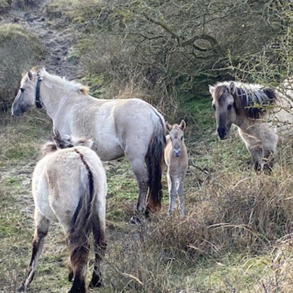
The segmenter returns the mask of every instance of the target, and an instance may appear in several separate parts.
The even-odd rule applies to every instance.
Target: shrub
[[[39,41],[36,37],[21,26],[16,24],[9,24],[0,26],[0,57],[1,61],[0,68],[0,113],[7,112],[11,105],[13,98],[15,95],[18,88],[20,75],[23,71],[28,69],[35,65],[35,63],[42,59],[45,53],[45,52]]]

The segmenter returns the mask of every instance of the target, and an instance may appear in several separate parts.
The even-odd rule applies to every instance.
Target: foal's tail
[[[161,206],[162,194],[162,186],[161,182],[162,178],[162,170],[163,162],[164,150],[166,143],[166,134],[164,118],[157,113],[156,114],[160,117],[160,122],[156,126],[155,130],[149,144],[148,151],[145,158],[146,163],[148,172],[149,180],[149,187],[148,196],[147,211],[145,212],[160,210]]]

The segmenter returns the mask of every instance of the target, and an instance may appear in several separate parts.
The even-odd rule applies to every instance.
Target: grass
[[[197,141],[187,135],[186,142],[190,157],[190,165],[186,181],[186,217],[182,219],[176,214],[166,219],[168,204],[167,187],[165,175],[163,179],[164,196],[162,211],[152,215],[152,220],[139,227],[128,224],[137,200],[137,185],[126,159],[105,163],[109,190],[107,201],[107,232],[108,246],[104,264],[105,276],[105,287],[98,292],[289,292],[293,282],[293,255],[291,238],[292,224],[292,175],[291,148],[280,147],[275,168],[271,176],[256,176],[251,168],[250,157],[233,129],[230,139],[223,143],[214,139]],[[0,232],[1,241],[0,256],[0,292],[15,292],[23,279],[30,256],[33,231],[33,200],[31,196],[31,174],[39,156],[39,148],[51,135],[51,125],[44,113],[35,111],[2,127],[1,138],[6,143],[0,145],[0,163],[2,172],[0,176],[0,195],[1,199]],[[30,292],[65,292],[69,290],[67,279],[67,265],[68,255],[63,234],[59,225],[53,224],[45,241],[45,246]],[[93,264],[91,255],[88,272],[89,279]]]

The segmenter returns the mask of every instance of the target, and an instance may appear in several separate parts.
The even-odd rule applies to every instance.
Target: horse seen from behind
[[[174,124],[172,125],[166,122],[166,127],[169,133],[166,138],[166,146],[164,152],[164,156],[165,162],[167,166],[167,176],[169,195],[169,205],[168,214],[171,214],[174,210],[176,206],[176,201],[177,197],[179,198],[180,210],[180,216],[184,216],[185,212],[184,203],[184,181],[188,166],[188,158],[187,149],[184,140],[184,129],[186,128],[186,124],[183,119],[180,124]]]
[[[34,68],[23,75],[18,93],[14,100],[11,113],[15,116],[19,116],[34,106],[43,108],[53,121],[53,129],[63,135],[69,134],[79,137],[85,136],[94,139],[93,149],[103,161],[107,161],[117,159],[125,155],[128,159],[132,170],[135,175],[139,189],[139,193],[135,213],[130,221],[139,223],[140,215],[146,212],[159,210],[161,206],[162,192],[161,178],[162,174],[162,166],[166,132],[164,117],[152,106],[139,98],[123,99],[98,99],[89,95],[86,87],[49,73],[43,68]]]
[[[292,121],[293,116],[288,109],[292,107],[291,102],[282,95],[276,89],[266,88],[258,84],[249,84],[230,81],[232,82],[220,82],[213,86],[209,85],[209,90],[212,96],[212,105],[215,116],[217,128],[217,134],[221,140],[227,139],[232,123],[238,127],[238,132],[252,157],[255,171],[257,172],[262,171],[269,174],[272,170],[274,159],[274,154],[276,150],[278,142],[285,141],[282,136]]]
[[[93,232],[95,258],[94,267],[90,283],[90,287],[98,287],[103,286],[101,264],[106,249],[105,232],[105,211],[107,187],[106,179],[106,175],[101,161],[95,152],[90,149],[93,141],[85,139],[76,139],[69,136],[62,138],[56,134],[54,142],[48,142],[43,147],[43,157],[37,164],[33,172],[32,185],[32,190],[35,206],[34,218],[35,226],[35,230],[32,248],[32,253],[26,277],[18,291],[27,291],[29,285],[33,279],[36,270],[37,264],[43,248],[44,239],[48,232],[50,221],[59,222],[66,236],[67,244],[70,251],[70,266],[69,281],[73,282],[69,293],[82,293],[86,292],[85,282],[86,272],[89,250],[89,234]]]

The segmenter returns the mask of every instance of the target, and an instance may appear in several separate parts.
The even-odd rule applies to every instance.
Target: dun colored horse
[[[19,116],[34,106],[43,107],[53,122],[53,129],[63,135],[70,134],[78,137],[83,136],[94,138],[93,149],[104,162],[126,156],[136,177],[139,188],[139,192],[135,216],[131,218],[134,222],[139,219],[136,215],[144,214],[147,201],[148,205],[147,210],[160,210],[162,194],[161,182],[163,155],[165,144],[165,122],[163,117],[156,109],[146,102],[140,99],[97,99],[88,95],[86,87],[66,80],[55,75],[50,74],[43,68],[35,68],[23,75],[18,93],[14,100],[12,107],[12,115]]]
[[[176,206],[176,200],[177,196],[179,197],[180,209],[180,215],[184,216],[185,212],[184,205],[184,199],[183,195],[184,191],[184,181],[188,166],[188,156],[186,147],[184,141],[184,129],[186,128],[186,124],[183,119],[180,124],[174,124],[172,125],[166,122],[166,127],[169,132],[166,138],[167,144],[164,152],[164,156],[165,162],[167,166],[167,176],[169,195],[169,206],[168,213],[171,214]]]
[[[257,171],[263,170],[265,172],[270,173],[273,163],[273,154],[275,153],[278,142],[285,142],[283,134],[287,133],[293,117],[289,110],[292,106],[290,100],[283,95],[279,90],[275,90],[256,84],[249,84],[234,82],[221,82],[213,86],[209,86],[209,90],[212,96],[212,104],[215,115],[218,136],[222,140],[227,138],[232,124],[237,125],[239,134],[251,155],[254,163],[254,169]]]
[[[37,164],[34,170],[32,181],[32,189],[35,205],[35,231],[33,243],[31,259],[27,275],[18,291],[26,291],[34,276],[39,258],[43,247],[44,239],[48,232],[50,221],[59,222],[66,236],[67,242],[70,252],[70,266],[69,281],[74,281],[69,293],[82,293],[86,292],[85,281],[86,269],[89,251],[89,235],[93,231],[95,260],[90,287],[97,287],[102,286],[102,277],[101,264],[106,247],[105,234],[105,211],[107,187],[105,171],[99,158],[96,153],[89,148],[93,142],[89,140],[80,140],[67,137],[67,139],[62,139],[57,135],[54,142],[46,143],[43,148],[44,156]]]

